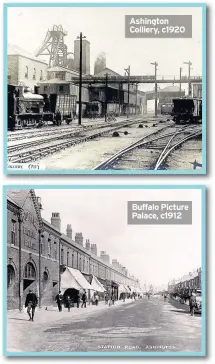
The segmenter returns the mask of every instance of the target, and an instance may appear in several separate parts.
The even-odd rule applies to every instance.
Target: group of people
[[[69,313],[72,306],[73,301],[72,300],[70,296],[67,296],[63,297],[63,294],[62,296],[61,291],[59,291],[59,292],[55,298],[55,300],[57,303],[59,312],[63,311],[62,310],[62,305],[65,304],[65,307],[68,308]],[[79,295],[78,293],[77,300],[77,305],[78,309],[80,305],[80,301],[82,301],[81,308],[86,308],[87,299],[87,295],[85,290],[82,295]]]
[[[105,304],[110,305],[108,306],[114,305],[116,298],[115,294],[113,293],[110,294],[106,293],[105,296]]]

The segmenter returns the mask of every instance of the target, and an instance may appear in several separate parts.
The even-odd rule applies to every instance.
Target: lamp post
[[[179,87],[180,91],[180,97],[181,95],[181,88],[182,74],[182,69],[180,66],[180,83]]]
[[[81,34],[83,33],[81,32],[80,31],[80,36],[76,38],[79,39],[80,39],[80,52],[79,69],[79,108],[78,121],[78,125],[81,125],[82,111],[82,39],[87,38]]]
[[[188,94],[190,97],[192,92],[191,91],[191,84],[190,80],[191,72],[191,68],[192,62],[188,61],[189,62],[183,62],[183,64],[187,64],[188,66]]]
[[[155,69],[155,117],[157,117],[157,102],[158,98],[157,91],[157,69],[158,63],[156,62],[152,63],[149,64],[154,65]]]
[[[129,118],[130,106],[130,67],[129,65],[127,69],[125,69],[125,71],[128,76],[128,101],[127,114],[127,118]]]

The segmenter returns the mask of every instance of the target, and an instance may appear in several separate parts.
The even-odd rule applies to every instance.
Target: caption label
[[[192,225],[192,201],[128,201],[128,219],[127,221],[129,225],[188,225]]]
[[[125,38],[192,38],[192,15],[148,15],[144,16],[136,15],[125,15]]]
[[[39,164],[35,162],[36,163],[8,163],[7,167],[9,171],[10,170],[41,170],[45,170],[45,165]]]

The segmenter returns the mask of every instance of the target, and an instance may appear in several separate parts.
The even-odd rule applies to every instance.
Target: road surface
[[[92,306],[86,308],[72,308],[70,313],[66,311],[61,313],[54,311],[50,312],[46,311],[37,312],[35,318],[35,322],[29,322],[26,313],[10,313],[8,317],[8,351],[47,352],[123,352],[127,351],[152,352],[196,352],[201,351],[201,316],[192,316],[188,313],[189,308],[176,302],[164,302],[163,297],[155,296],[149,299],[145,298],[134,301],[129,299],[125,303],[117,302],[115,306],[108,307],[101,303],[98,307]]]

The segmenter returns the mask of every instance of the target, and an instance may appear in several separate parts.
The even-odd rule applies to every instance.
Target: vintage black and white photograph
[[[7,95],[8,110],[5,116],[7,156],[5,162],[7,173],[55,173],[114,173],[191,173],[204,174],[206,170],[206,102],[205,98],[206,78],[205,44],[206,25],[204,4],[167,6],[162,3],[159,7],[139,6],[90,6],[68,5],[35,6],[27,5],[7,7],[7,34],[6,55],[7,78],[5,88]]]
[[[7,285],[4,296],[7,301],[6,324],[7,355],[29,355],[62,353],[73,354],[118,353],[147,355],[148,353],[163,354],[204,355],[205,326],[204,261],[205,250],[203,213],[204,209],[204,200],[201,188],[138,188],[80,188],[58,189],[51,187],[35,189],[5,189],[5,203],[7,200],[7,231],[4,236],[7,241],[7,252],[5,256],[5,272],[7,268]]]

